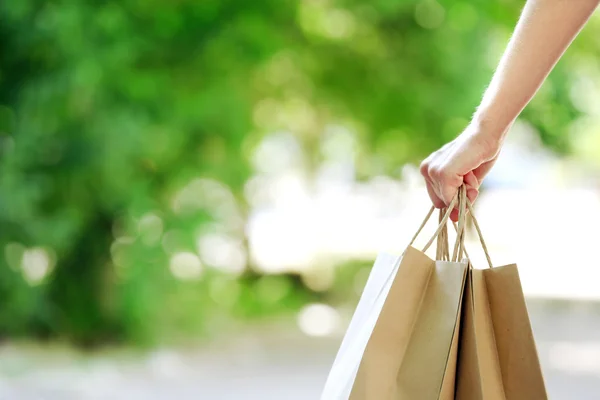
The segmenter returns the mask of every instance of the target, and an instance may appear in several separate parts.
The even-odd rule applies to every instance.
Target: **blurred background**
[[[377,252],[401,253],[430,206],[417,166],[424,157],[457,135],[467,124],[503,51],[524,1],[386,0],[254,0],[123,0],[118,2],[81,0],[3,0],[0,11],[0,399],[317,399]],[[551,399],[598,399],[600,391],[600,262],[597,255],[600,220],[600,16],[597,12],[516,124],[494,170],[485,182],[475,208],[495,264],[518,262]],[[468,244],[478,254],[477,241]]]

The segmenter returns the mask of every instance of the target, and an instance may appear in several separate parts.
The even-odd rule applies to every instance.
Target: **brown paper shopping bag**
[[[477,222],[473,215],[471,204],[467,203],[489,264],[489,269],[481,270],[469,268],[463,304],[460,345],[457,373],[456,400],[546,400],[547,396],[524,297],[516,265],[492,268],[492,264]]]
[[[452,399],[452,397],[440,397],[442,392],[453,394],[461,303],[468,262],[450,261],[444,236],[447,219],[456,201],[456,199],[442,217],[436,233],[421,252],[410,246],[393,266],[388,262],[389,272],[383,274],[376,263],[326,383],[321,400],[410,400],[414,399],[427,400]],[[433,260],[423,253],[439,235],[443,238],[438,243],[437,255],[441,260]],[[388,277],[380,280],[380,291],[368,286],[375,273]]]

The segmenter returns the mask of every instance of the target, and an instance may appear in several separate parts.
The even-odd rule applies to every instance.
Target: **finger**
[[[464,183],[468,189],[469,188],[470,188],[478,190],[480,183],[473,171],[469,171],[463,178]]]
[[[446,205],[449,205],[456,196],[459,188],[463,183],[462,177],[454,174],[442,173],[441,177],[439,181],[439,192],[440,198],[444,201]]]
[[[462,177],[451,172],[447,167],[434,165],[430,165],[428,169],[428,173],[432,187],[435,191],[436,195],[443,201],[446,206],[450,204],[456,195],[458,189],[462,183]]]
[[[450,219],[454,222],[457,222],[458,220],[459,214],[459,210],[456,208],[454,208],[451,213],[450,215]]]
[[[430,166],[430,162],[431,158],[436,154],[434,153],[423,161],[420,166],[420,171],[425,180],[428,194],[433,204],[436,208],[441,208],[445,207],[445,203],[441,199],[435,190],[435,187],[431,178],[429,174]]]
[[[467,189],[467,197],[470,203],[473,204],[478,196],[479,192],[477,189],[476,189],[471,188]]]
[[[472,171],[464,176],[464,182],[467,189],[467,197],[470,203],[475,203],[474,202],[477,197],[479,193],[479,181],[475,175]]]
[[[426,185],[429,196],[433,204],[436,208],[444,208],[445,204],[439,197],[436,193],[430,181],[426,179]]]
[[[429,169],[431,162],[431,160],[435,153],[433,153],[421,162],[420,167],[419,169],[421,174],[426,180],[430,178],[429,173]]]

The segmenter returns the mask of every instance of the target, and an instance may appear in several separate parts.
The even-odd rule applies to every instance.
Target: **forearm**
[[[537,91],[558,60],[599,4],[600,0],[528,0],[514,33],[479,107],[473,119],[474,128],[482,131],[492,139],[501,140],[513,122]]]

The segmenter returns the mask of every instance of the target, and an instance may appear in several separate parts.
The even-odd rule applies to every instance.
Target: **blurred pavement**
[[[317,399],[338,346],[340,338],[309,338],[290,325],[272,324],[270,328],[249,329],[244,335],[236,335],[216,341],[208,348],[199,349],[159,350],[142,356],[124,352],[108,352],[88,357],[62,349],[45,350],[6,345],[0,349],[0,400],[137,400],[189,399],[226,400],[232,399],[291,400]],[[597,400],[600,396],[600,303],[539,300],[529,300],[529,307],[551,400]]]

